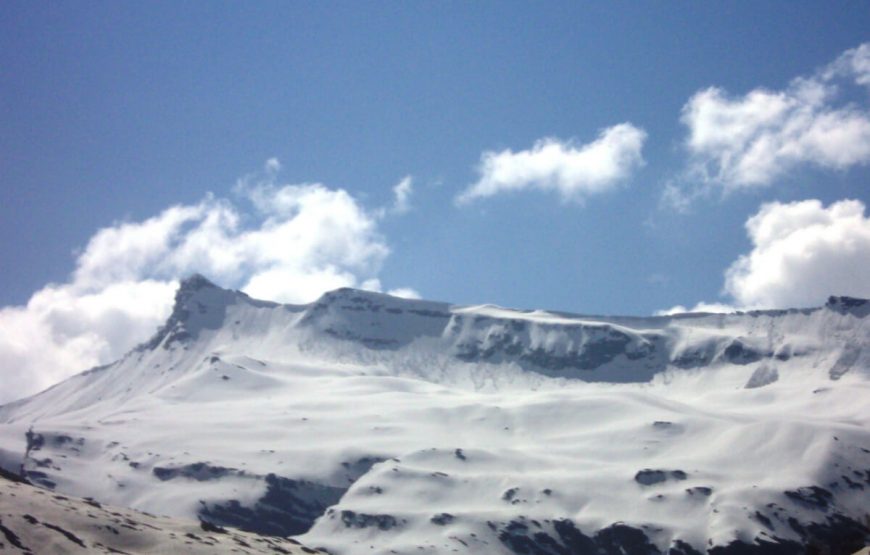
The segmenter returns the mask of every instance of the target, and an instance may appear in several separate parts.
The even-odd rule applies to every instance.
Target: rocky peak
[[[219,287],[199,273],[195,273],[181,281],[175,296],[175,300],[172,312],[164,325],[160,328],[155,336],[140,348],[153,349],[163,343],[165,347],[174,342],[185,340],[202,328],[215,328],[220,326],[227,306],[235,300],[236,293]]]
[[[181,281],[179,287],[177,295],[186,294],[190,294],[203,289],[210,288],[218,289],[219,287],[199,273],[194,273]]]

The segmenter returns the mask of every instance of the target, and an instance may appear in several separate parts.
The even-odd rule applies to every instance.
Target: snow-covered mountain
[[[182,282],[171,317],[153,338],[117,362],[82,373],[35,396],[0,407],[0,465],[50,489],[154,513],[205,520],[268,534],[299,535],[302,542],[338,554],[372,553],[617,554],[852,553],[870,539],[870,301],[839,297],[816,309],[638,318],[584,316],[483,306],[462,307],[347,289],[336,290],[308,305],[277,305],[217,287],[198,275]]]

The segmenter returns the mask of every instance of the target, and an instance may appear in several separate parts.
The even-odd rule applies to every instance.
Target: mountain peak
[[[212,282],[199,273],[195,273],[181,281],[178,289],[176,292],[172,316],[178,319],[186,319],[191,306],[194,302],[194,298],[199,299],[199,305],[205,298],[222,297],[222,293],[228,294],[232,294],[231,291],[223,289]]]
[[[219,288],[219,287],[199,273],[194,273],[180,281],[179,291],[197,291],[206,288]]]
[[[239,293],[219,287],[199,273],[195,273],[182,280],[176,293],[172,312],[166,322],[149,341],[138,347],[142,349],[153,349],[162,344],[167,345],[173,342],[183,340],[196,334],[200,329],[207,328],[215,329],[222,324],[227,305],[235,301]]]

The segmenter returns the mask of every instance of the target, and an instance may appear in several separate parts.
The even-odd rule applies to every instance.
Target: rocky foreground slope
[[[207,523],[161,517],[121,508],[105,506],[92,499],[84,499],[58,494],[0,476],[0,552],[18,553],[35,555],[88,553],[125,554],[191,554],[214,555],[234,553],[239,554],[299,555],[323,553],[302,545],[291,539],[267,537],[211,525]]]
[[[115,363],[80,374],[36,396],[0,408],[0,465],[47,489],[158,514],[178,516],[275,535],[289,535],[333,553],[640,554],[849,554],[866,545],[870,530],[870,301],[837,297],[817,309],[639,318],[582,316],[540,311],[514,311],[491,306],[461,307],[342,288],[308,305],[280,305],[254,300],[196,276],[182,283],[171,318],[153,338]]]

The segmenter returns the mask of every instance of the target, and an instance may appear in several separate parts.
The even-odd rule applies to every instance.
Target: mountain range
[[[650,317],[604,317],[403,299],[355,289],[337,289],[306,305],[285,305],[253,299],[195,275],[181,282],[171,316],[154,336],[115,362],[83,372],[36,395],[0,407],[0,467],[44,489],[122,507],[296,540],[337,555],[464,553],[558,555],[849,554],[866,545],[870,531],[870,301],[836,296],[819,308],[713,314],[697,313]]]

